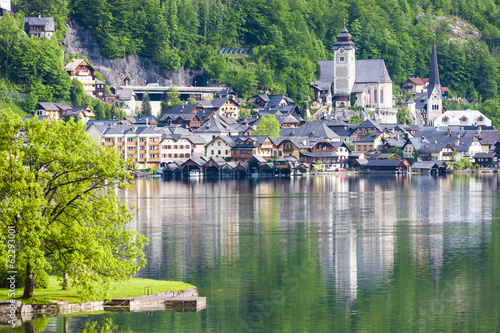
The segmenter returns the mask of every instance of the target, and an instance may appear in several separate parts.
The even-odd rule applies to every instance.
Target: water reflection
[[[261,180],[187,181],[139,180],[133,192],[119,192],[123,200],[137,207],[136,220],[128,226],[149,237],[150,243],[146,250],[148,263],[138,276],[158,279],[181,280],[198,285],[201,295],[208,297],[208,309],[197,314],[156,314],[149,327],[144,326],[144,319],[137,314],[124,315],[112,314],[115,322],[130,324],[135,331],[162,331],[166,327],[176,331],[276,331],[401,331],[454,330],[475,320],[480,328],[496,322],[500,325],[498,300],[490,297],[498,291],[500,276],[499,265],[500,240],[497,211],[499,180],[497,175],[435,177],[431,176],[338,176]],[[488,319],[476,309],[488,307],[492,316]]]

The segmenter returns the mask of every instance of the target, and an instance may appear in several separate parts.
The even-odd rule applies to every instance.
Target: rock
[[[112,59],[103,57],[100,53],[100,48],[89,32],[75,21],[71,19],[66,26],[68,30],[65,38],[66,52],[86,56],[89,61],[97,71],[103,74],[104,79],[108,85],[119,86],[124,84],[123,80],[128,76],[130,79],[130,85],[145,85],[149,83],[157,83],[162,86],[171,86],[169,85],[184,86],[193,85],[194,78],[205,75],[203,70],[186,69],[182,68],[177,72],[173,72],[161,68],[150,59],[136,54],[127,56],[119,59]]]

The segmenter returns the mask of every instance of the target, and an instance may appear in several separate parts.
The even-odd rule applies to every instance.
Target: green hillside
[[[58,0],[36,1],[19,0],[13,7],[14,11],[24,9],[27,16],[41,11],[42,15],[55,17],[60,39],[64,33],[64,23],[71,17],[83,24],[100,44],[103,55],[113,58],[135,53],[151,57],[160,65],[171,70],[185,67],[205,69],[212,79],[230,84],[242,95],[248,97],[254,93],[256,87],[266,87],[285,94],[302,103],[312,94],[308,83],[318,75],[318,59],[329,59],[332,55],[330,49],[345,22],[358,48],[357,59],[384,58],[394,84],[400,84],[411,76],[428,77],[433,33],[436,37],[442,85],[450,87],[456,95],[466,97],[475,102],[490,100],[498,104],[498,89],[500,50],[500,5],[493,0],[350,0],[346,1],[334,0],[118,0]],[[455,39],[451,17],[470,24],[480,33],[475,38]],[[223,56],[216,51],[221,47],[237,47],[252,48],[252,56]]]

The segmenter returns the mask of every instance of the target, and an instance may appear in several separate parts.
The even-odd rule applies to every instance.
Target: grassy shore
[[[152,287],[154,293],[170,290],[177,291],[195,287],[184,282],[172,281],[165,281],[137,278],[133,278],[128,281],[116,283],[112,285],[108,293],[107,299],[115,298],[141,296],[144,295],[145,287],[149,286]],[[64,301],[68,301],[73,304],[81,301],[74,287],[69,290],[61,290],[60,282],[55,276],[50,276],[48,288],[44,289],[35,289],[35,298],[31,299],[21,299],[23,289],[16,289],[16,298],[27,304],[48,304],[55,300]],[[0,300],[8,300],[8,289],[0,288]]]

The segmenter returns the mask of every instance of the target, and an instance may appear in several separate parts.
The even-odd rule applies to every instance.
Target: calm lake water
[[[121,193],[122,198],[138,208],[135,222],[129,226],[149,238],[150,244],[145,250],[148,264],[138,275],[147,278],[185,281],[198,287],[200,296],[207,296],[207,308],[197,313],[172,313],[159,311],[143,313],[110,313],[68,317],[69,332],[80,332],[85,321],[102,323],[109,318],[118,329],[136,332],[395,332],[491,332],[500,331],[500,180],[497,175],[436,177],[430,176],[334,176],[260,180],[187,181],[138,180],[134,192]],[[36,322],[46,332],[63,332],[63,317],[56,317]]]

